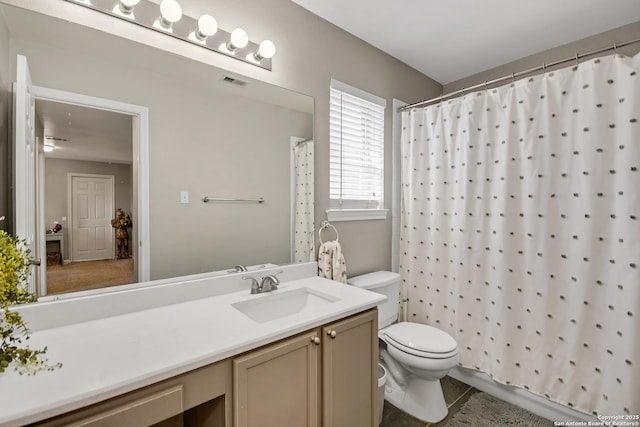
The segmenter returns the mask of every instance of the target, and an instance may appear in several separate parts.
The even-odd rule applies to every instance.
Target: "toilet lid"
[[[457,347],[457,343],[449,334],[436,328],[426,325],[408,322],[403,322],[392,325],[384,331],[386,337],[403,347],[414,351],[439,354],[453,352]]]

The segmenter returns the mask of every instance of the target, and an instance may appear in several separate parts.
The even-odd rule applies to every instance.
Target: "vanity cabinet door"
[[[319,404],[320,384],[319,380],[320,358],[320,329],[311,331],[246,354],[233,360],[234,384],[234,425],[238,427],[317,427],[319,423]]]
[[[377,426],[378,409],[377,390],[378,339],[377,334],[377,309],[366,312],[326,326],[322,328],[323,341],[322,345],[323,417],[323,427],[368,427]]]

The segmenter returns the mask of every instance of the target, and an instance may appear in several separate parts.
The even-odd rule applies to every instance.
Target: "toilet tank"
[[[354,277],[347,280],[348,284],[387,296],[387,301],[383,302],[378,305],[378,328],[381,329],[386,327],[397,321],[399,306],[399,295],[401,278],[399,274],[386,271],[378,271]]]

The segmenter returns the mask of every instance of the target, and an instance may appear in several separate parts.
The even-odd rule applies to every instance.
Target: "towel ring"
[[[319,240],[321,245],[322,244],[324,243],[321,236],[322,231],[328,228],[332,228],[336,235],[336,241],[339,241],[339,234],[336,228],[326,220],[324,220],[321,225],[320,229],[318,230],[318,234]]]

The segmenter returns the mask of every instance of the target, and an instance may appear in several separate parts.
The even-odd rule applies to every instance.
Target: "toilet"
[[[400,275],[393,272],[379,271],[350,278],[348,284],[387,296],[387,301],[378,305],[379,352],[382,364],[388,372],[385,391],[385,399],[398,408],[414,417],[426,422],[438,422],[445,418],[448,412],[439,380],[446,375],[458,362],[458,350],[456,341],[447,333],[434,327],[410,322],[397,322],[399,306]]]

